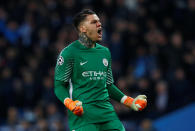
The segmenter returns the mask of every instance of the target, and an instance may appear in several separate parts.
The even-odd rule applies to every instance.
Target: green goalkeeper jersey
[[[69,83],[67,87],[63,86],[69,91],[69,97],[74,100],[80,100],[83,104],[84,113],[81,117],[74,115],[72,112],[68,111],[69,119],[69,125],[71,129],[75,129],[79,127],[88,123],[93,123],[102,122],[110,120],[118,119],[118,118],[113,108],[109,101],[109,96],[107,86],[113,84],[113,80],[111,66],[111,57],[110,52],[107,48],[96,43],[95,48],[88,48],[84,46],[77,40],[72,43],[68,46],[62,50],[58,58],[55,70],[55,80],[60,81],[65,83]]]

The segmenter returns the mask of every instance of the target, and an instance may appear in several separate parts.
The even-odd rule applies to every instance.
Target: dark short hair
[[[79,30],[78,27],[82,21],[84,21],[87,16],[89,15],[96,14],[95,12],[89,9],[85,9],[83,10],[74,16],[73,21],[74,27],[78,30]]]

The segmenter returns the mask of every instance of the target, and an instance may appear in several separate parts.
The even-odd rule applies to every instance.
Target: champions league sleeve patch
[[[58,66],[59,65],[62,65],[64,62],[64,58],[61,56],[60,56],[57,61]]]

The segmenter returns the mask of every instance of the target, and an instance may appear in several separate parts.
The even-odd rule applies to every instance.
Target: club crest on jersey
[[[108,64],[108,61],[105,57],[103,60],[104,67],[105,65],[107,68]]]
[[[59,65],[62,65],[64,62],[64,60],[62,56],[60,56],[57,61],[58,66]]]

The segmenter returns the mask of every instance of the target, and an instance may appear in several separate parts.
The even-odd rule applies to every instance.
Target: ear
[[[85,33],[87,30],[86,26],[82,25],[80,25],[79,28],[80,32]]]

